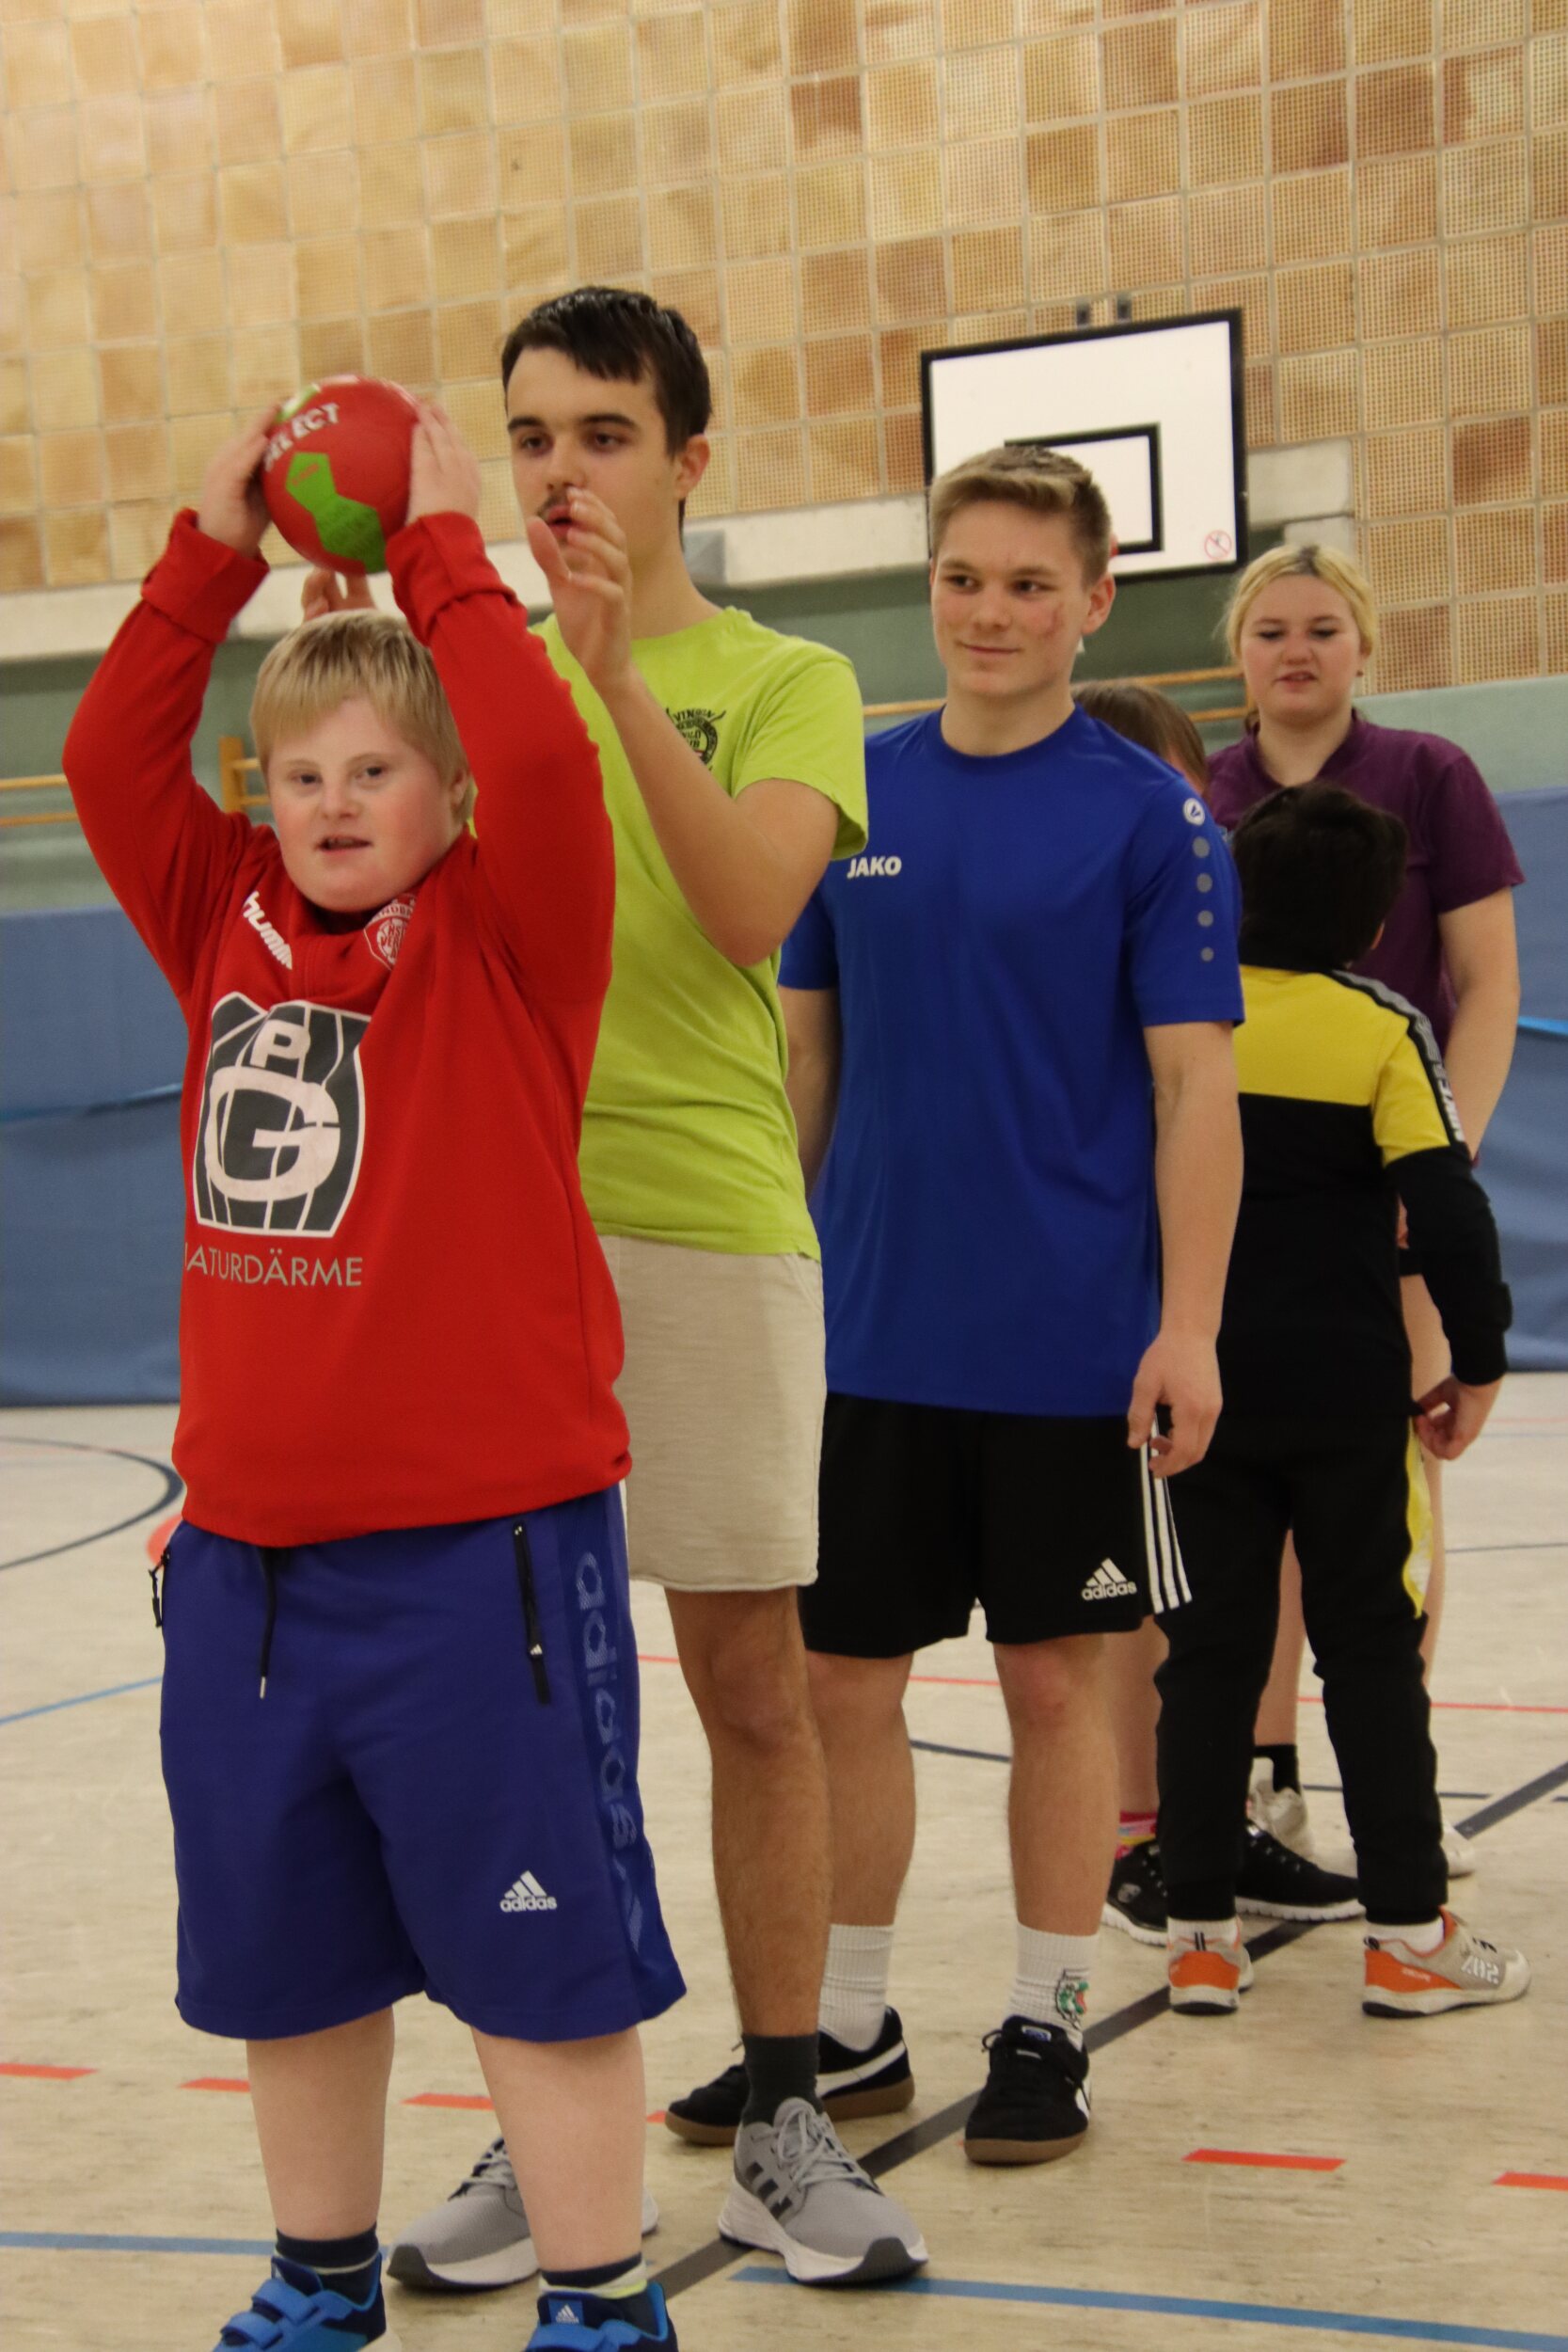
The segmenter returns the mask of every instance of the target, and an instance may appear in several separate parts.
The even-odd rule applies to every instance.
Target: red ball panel
[[[309,561],[346,574],[385,569],[385,540],[404,525],[408,504],[412,437],[418,410],[400,386],[377,379],[344,375],[325,378],[294,395],[278,412],[261,466],[261,486],[270,515],[287,543]]]

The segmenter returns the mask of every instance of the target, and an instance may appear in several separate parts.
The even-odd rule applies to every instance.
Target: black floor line
[[[0,1444],[35,1445],[95,1454],[107,1458],[125,1460],[150,1470],[163,1481],[162,1491],[150,1504],[117,1523],[40,1551],[0,1563],[0,1571],[30,1565],[59,1556],[123,1532],[160,1513],[182,1495],[182,1482],[170,1464],[123,1449],[78,1441],[53,1439],[20,1431],[0,1431]]]
[[[880,2178],[961,2131],[976,2093],[957,2101],[888,2139],[859,2160],[873,2177]],[[669,2299],[691,2289],[743,2260],[753,2258],[753,2249],[736,2247],[717,2237],[656,2274]],[[1567,1761],[1486,1804],[1456,1825],[1465,1836],[1479,1836],[1537,1802],[1568,1786]],[[1085,2042],[1092,2055],[1168,2013],[1165,1989],[1163,1984],[1089,2027]],[[1314,1931],[1315,1923],[1281,1922],[1247,1944],[1255,1964]],[[942,1749],[942,1753],[991,1756],[987,1752]]]

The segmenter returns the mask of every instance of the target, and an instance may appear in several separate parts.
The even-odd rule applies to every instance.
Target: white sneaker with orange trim
[[[1167,1977],[1169,2006],[1173,2011],[1201,2015],[1229,2014],[1238,2009],[1241,1995],[1250,1988],[1253,1979],[1252,1964],[1237,1921],[1232,1921],[1229,1933],[1216,1935],[1187,1923],[1171,1922],[1167,1938]]]
[[[1530,1985],[1530,1966],[1522,1952],[1491,1944],[1446,1909],[1440,1914],[1446,1930],[1442,1943],[1431,1952],[1418,1953],[1399,1937],[1365,1937],[1364,2012],[1378,2017],[1425,2016],[1462,2007],[1502,2004],[1521,1997]]]

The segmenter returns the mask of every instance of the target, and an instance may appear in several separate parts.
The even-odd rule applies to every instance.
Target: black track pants
[[[1448,1894],[1433,1750],[1418,1646],[1426,1619],[1412,1577],[1429,1525],[1424,1476],[1410,1422],[1402,1418],[1227,1415],[1204,1461],[1174,1481],[1172,1499],[1193,1600],[1165,1617],[1170,1651],[1156,1678],[1163,1702],[1158,1737],[1161,1857],[1172,1915],[1219,1917],[1234,1907],[1217,1899],[1236,1879],[1258,1704],[1268,1677],[1278,1616],[1280,1558],[1287,1533],[1293,1532],[1301,1567],[1306,1623],[1340,1776],[1368,1916],[1384,1925],[1410,1924],[1433,1917]]]

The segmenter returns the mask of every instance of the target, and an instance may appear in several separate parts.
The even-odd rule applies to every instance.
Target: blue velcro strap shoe
[[[639,2347],[658,2347],[658,2352],[679,2352],[661,2287],[652,2281],[637,2296],[618,2299],[555,2289],[539,2298],[540,2324],[531,2338],[525,2352],[639,2352]]]
[[[398,2352],[397,2339],[388,2330],[378,2264],[375,2285],[368,2301],[356,2304],[322,2283],[309,2269],[275,2256],[271,2276],[255,2293],[249,2310],[228,2321],[221,2332],[215,2352]]]

